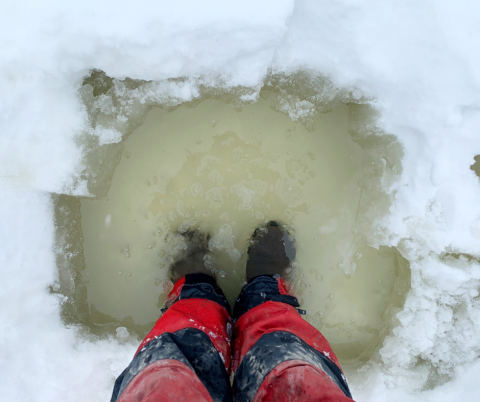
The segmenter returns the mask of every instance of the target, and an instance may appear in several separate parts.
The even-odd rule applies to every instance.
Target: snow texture
[[[13,2],[5,1],[0,16],[0,254],[3,275],[0,290],[0,393],[5,401],[108,401],[115,378],[131,360],[136,342],[89,340],[62,324],[59,313],[61,301],[47,290],[55,281],[53,212],[49,192],[87,194],[86,188],[74,182],[81,168],[82,148],[74,141],[88,126],[87,112],[77,92],[83,79],[92,68],[103,70],[109,77],[154,80],[187,76],[221,83],[227,87],[252,87],[254,100],[268,71],[290,73],[302,68],[327,76],[340,88],[353,88],[371,98],[380,115],[380,123],[386,132],[396,135],[404,147],[402,177],[387,189],[394,201],[379,230],[379,244],[396,245],[412,264],[412,288],[393,334],[386,341],[379,358],[348,378],[357,401],[476,401],[480,392],[480,318],[479,307],[480,267],[476,259],[480,256],[480,181],[469,168],[480,149],[480,28],[480,3],[473,1],[411,1],[393,2],[349,0],[205,1],[150,1],[122,2],[104,1],[62,2],[57,0]],[[171,86],[172,95],[188,101],[196,92],[194,80]],[[115,128],[97,127],[93,133],[103,145],[121,139]],[[439,377],[449,381],[431,390],[428,366],[433,366]]]

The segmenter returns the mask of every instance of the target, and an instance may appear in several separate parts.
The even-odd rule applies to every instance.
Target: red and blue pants
[[[168,307],[139,347],[132,361],[116,381],[111,402],[169,402],[173,401],[204,402],[220,402],[235,401],[239,402],[336,401],[352,401],[350,391],[337,359],[328,342],[323,335],[301,317],[297,299],[289,293],[282,279],[270,276],[260,276],[252,279],[243,289],[235,304],[232,321],[229,305],[223,293],[212,277],[202,274],[189,274],[176,283],[167,300]]]

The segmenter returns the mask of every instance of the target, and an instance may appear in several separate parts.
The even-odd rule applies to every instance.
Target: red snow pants
[[[212,277],[202,274],[189,274],[176,283],[167,300],[168,307],[139,347],[131,363],[116,380],[111,402],[167,402],[187,401],[191,402],[232,401],[242,402],[333,401],[352,401],[348,386],[337,359],[328,342],[318,331],[301,317],[297,299],[288,292],[284,282],[279,278],[271,276],[260,276],[252,279],[243,289],[235,304],[233,333],[229,305],[223,293]]]

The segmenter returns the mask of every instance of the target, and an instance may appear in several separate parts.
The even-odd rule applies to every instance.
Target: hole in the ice
[[[80,324],[94,335],[115,334],[118,327],[124,327],[142,337],[152,326],[171,286],[168,280],[169,251],[165,235],[180,228],[200,226],[214,235],[224,233],[223,248],[215,251],[220,284],[233,304],[244,280],[247,241],[256,226],[267,220],[279,220],[294,228],[298,253],[295,287],[308,321],[322,331],[344,364],[367,360],[379,348],[393,325],[395,314],[401,309],[410,286],[410,266],[395,248],[372,248],[371,244],[381,244],[383,229],[378,223],[390,206],[389,196],[382,191],[401,173],[401,148],[394,138],[375,129],[373,110],[350,94],[336,89],[325,80],[303,73],[288,77],[270,76],[257,102],[248,104],[240,100],[249,90],[237,89],[228,91],[201,87],[198,99],[188,102],[170,95],[187,84],[181,80],[158,83],[114,80],[97,71],[85,80],[81,92],[91,119],[92,131],[79,141],[85,150],[85,169],[78,180],[86,180],[92,197],[55,196],[59,281],[51,290],[64,295],[63,318],[67,324]],[[125,134],[121,142],[113,143],[118,133]]]
[[[478,155],[474,157],[475,162],[470,167],[477,175],[478,176],[480,177],[480,155]]]

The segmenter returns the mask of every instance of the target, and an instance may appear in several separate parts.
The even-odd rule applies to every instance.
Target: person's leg
[[[190,272],[177,281],[169,295],[163,314],[152,329],[141,343],[131,363],[116,381],[111,400],[113,402],[160,402],[187,401],[191,402],[218,401],[232,401],[232,396],[229,375],[231,358],[230,349],[231,325],[230,308],[224,295],[212,276],[205,273],[199,249],[195,247],[186,251],[187,256],[174,264],[172,275],[173,279],[177,274],[176,269],[185,274],[186,263],[190,263]]]
[[[276,223],[272,222],[263,229],[254,233],[249,251],[249,261],[247,265],[247,277],[249,281],[242,291],[236,303],[234,311],[235,325],[234,324],[232,370],[235,374],[233,388],[235,400],[239,402],[256,401],[351,401],[351,395],[345,378],[341,370],[337,359],[328,342],[321,333],[301,317],[297,299],[289,293],[287,284],[281,275],[286,276],[286,272],[290,266],[288,254],[292,255],[293,241]]]

